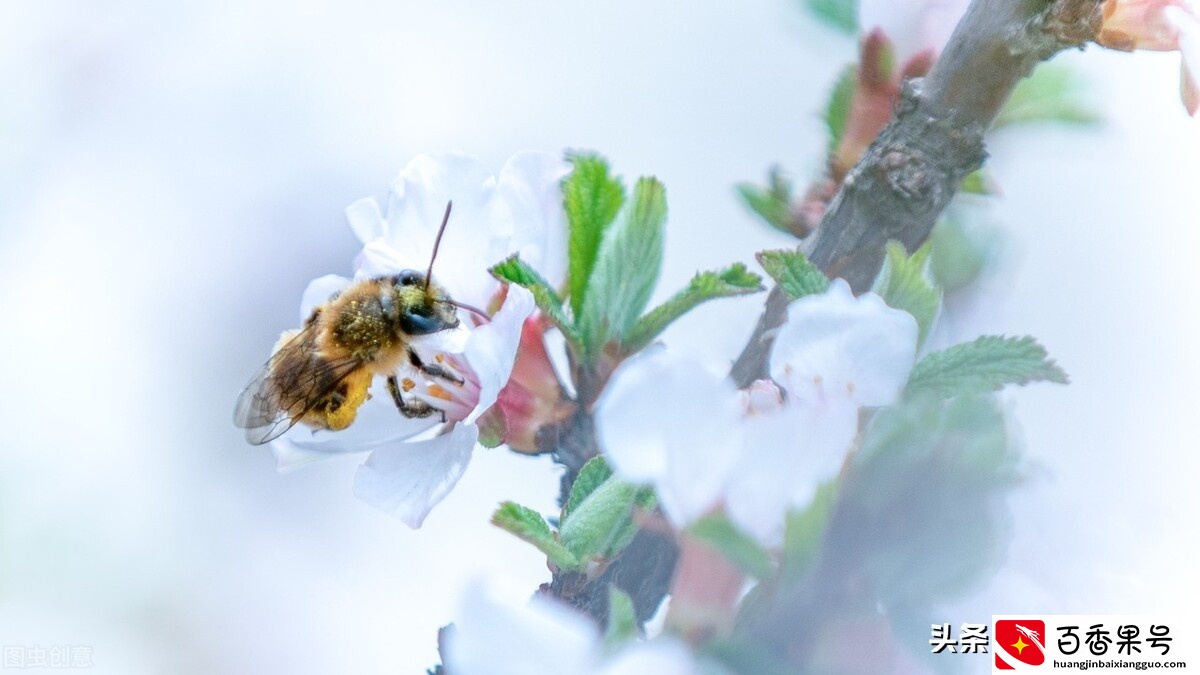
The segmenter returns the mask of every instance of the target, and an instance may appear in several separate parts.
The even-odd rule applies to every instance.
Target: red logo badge
[[[994,633],[996,642],[995,657],[995,668],[1002,670],[1013,670],[1025,666],[1038,666],[1045,662],[1045,623],[1041,620],[1018,620],[997,620]]]

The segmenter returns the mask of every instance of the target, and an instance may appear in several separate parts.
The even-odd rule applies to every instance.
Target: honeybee
[[[245,429],[248,442],[258,445],[274,440],[299,422],[315,429],[341,430],[352,424],[376,374],[387,377],[387,388],[399,412],[407,417],[427,417],[438,411],[419,400],[404,398],[395,370],[406,361],[424,374],[462,385],[462,380],[436,363],[424,363],[410,343],[412,338],[458,327],[458,305],[441,287],[431,282],[432,266],[453,205],[448,202],[426,273],[410,270],[357,282],[314,309],[301,328],[283,334],[276,350],[241,393],[237,401],[234,420],[238,427]]]

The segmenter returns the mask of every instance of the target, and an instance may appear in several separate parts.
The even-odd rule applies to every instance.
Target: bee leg
[[[442,421],[445,422],[445,413],[421,401],[408,401],[404,400],[401,394],[399,385],[396,376],[392,375],[387,377],[386,381],[388,390],[396,406],[401,414],[409,418],[424,418],[429,416],[436,412],[440,412],[442,416]]]
[[[410,363],[418,370],[427,375],[449,381],[455,384],[460,385],[464,384],[463,379],[454,374],[439,364],[426,364],[411,347],[408,352]]]

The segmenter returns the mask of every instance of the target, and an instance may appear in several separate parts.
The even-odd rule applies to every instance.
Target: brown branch
[[[1081,47],[1096,36],[1101,20],[1101,0],[974,0],[927,77],[907,82],[893,117],[843,183],[815,233],[807,241],[806,254],[827,276],[844,278],[857,293],[869,289],[881,266],[886,242],[895,239],[912,252],[926,240],[937,218],[958,190],[964,177],[981,166],[986,158],[983,137],[1018,82],[1040,62],[1067,48]],[[787,304],[780,291],[773,291],[753,335],[731,372],[739,387],[766,376],[772,330],[782,324]]]

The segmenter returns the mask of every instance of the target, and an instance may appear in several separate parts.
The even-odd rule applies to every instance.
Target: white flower
[[[665,675],[690,675],[697,672],[694,658],[685,646],[671,638],[661,638],[645,643],[631,643],[606,658],[599,632],[593,622],[565,604],[539,594],[527,602],[479,581],[469,585],[453,625],[443,640],[443,657],[447,670],[455,675],[541,675],[548,673],[567,675],[632,675],[646,673],[661,673]]]
[[[726,507],[732,521],[766,545],[778,544],[782,536],[784,513],[807,505],[820,483],[837,475],[857,432],[859,408],[889,405],[897,399],[914,364],[918,332],[916,321],[910,314],[890,307],[872,292],[856,298],[844,280],[836,279],[825,294],[802,297],[789,307],[787,320],[776,335],[770,359],[770,374],[787,394],[774,409],[747,416],[744,424],[746,447],[743,459],[730,479]]]
[[[741,451],[740,414],[736,390],[728,379],[700,363],[664,349],[655,349],[626,361],[614,375],[599,402],[596,414],[596,437],[611,465],[630,481],[653,484],[664,512],[676,524],[692,522],[713,508],[720,499],[728,471],[737,463]]]
[[[412,160],[392,185],[385,214],[373,199],[359,200],[346,209],[351,228],[365,246],[355,262],[355,280],[395,274],[405,269],[426,270],[447,201],[453,201],[453,210],[433,270],[433,278],[454,300],[480,308],[494,307],[502,287],[486,270],[515,252],[546,274],[565,275],[565,225],[559,183],[567,170],[565,162],[547,155],[523,153],[512,158],[495,178],[477,160],[463,155],[422,156]],[[447,495],[466,469],[479,434],[474,422],[495,403],[514,366],[523,322],[535,310],[531,293],[522,288],[510,286],[499,309],[488,321],[462,311],[460,328],[412,340],[412,345],[425,363],[436,363],[463,379],[463,386],[448,386],[405,363],[396,374],[413,382],[409,395],[442,411],[448,424],[433,432],[443,422],[440,415],[414,419],[399,414],[381,377],[377,377],[353,424],[343,431],[316,431],[299,424],[271,444],[282,469],[341,453],[370,451],[371,455],[355,475],[355,493],[364,500],[396,516],[412,527],[419,527],[430,510]],[[301,318],[353,281],[328,275],[312,282],[303,297]],[[411,439],[426,432],[438,434],[422,440]]]
[[[617,372],[599,404],[596,416],[598,442],[616,471],[631,481],[655,485],[667,516],[680,527],[721,505],[739,527],[769,547],[779,544],[786,512],[806,505],[821,482],[837,474],[857,432],[859,407],[887,405],[895,400],[905,383],[916,355],[917,325],[911,315],[889,307],[871,293],[856,298],[843,280],[835,280],[826,293],[803,298],[790,305],[787,322],[777,332],[769,366],[775,382],[757,382],[744,392],[736,392],[728,380],[664,350],[629,361]]]

